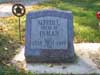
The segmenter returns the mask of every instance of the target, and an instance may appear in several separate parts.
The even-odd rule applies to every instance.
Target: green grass
[[[50,2],[44,3],[43,4],[47,6],[48,6],[48,5],[61,10],[67,10],[65,11],[69,10],[72,11],[74,18],[74,31],[75,33],[74,36],[75,34],[74,38],[74,42],[99,42],[100,44],[100,29],[98,27],[98,20],[97,20],[95,15],[98,10],[100,10],[100,1],[98,0],[51,0]]]
[[[67,10],[65,11],[69,10],[72,11],[74,18],[74,33],[75,31],[74,38],[74,42],[96,42],[100,43],[100,29],[98,29],[98,21],[95,16],[96,12],[96,11],[100,10],[100,1],[98,0],[51,0],[51,1],[39,4],[39,5],[31,7],[30,9],[26,9],[28,14],[29,11],[37,10],[35,9],[40,9],[46,7],[51,7],[56,8],[62,10]],[[13,17],[0,18],[0,64],[7,64],[17,52],[17,48],[19,48],[19,41],[18,24],[18,18],[13,16]],[[23,73],[24,72],[18,72],[15,68],[9,67],[1,67],[0,65],[0,75],[23,75]],[[21,23],[22,39],[22,44],[25,44],[25,26],[26,16],[25,16],[21,18]],[[24,75],[26,74],[27,75],[32,75],[32,73],[30,72],[27,74],[25,73]],[[56,75],[54,74],[42,74],[45,75]],[[33,75],[40,75],[34,73]],[[55,74],[58,75],[62,75],[60,74]],[[96,75],[95,73],[92,75]]]
[[[40,75],[35,73],[30,72],[26,72],[23,70],[18,70],[14,67],[10,65],[11,66],[0,65],[0,75]],[[53,74],[44,74],[47,75],[55,75]],[[42,75],[44,75],[43,73]]]
[[[73,0],[75,1],[71,0],[52,0],[48,2],[42,3],[39,5],[32,8],[31,9],[30,11],[34,10],[35,8],[35,10],[40,8],[41,10],[41,6],[40,5],[44,6],[42,7],[46,7],[50,6],[54,8],[56,8],[62,10],[67,10],[65,11],[69,10],[72,11],[74,18],[74,33],[75,31],[74,38],[74,42],[95,42],[100,43],[100,29],[98,27],[98,23],[99,21],[97,20],[95,15],[98,10],[100,10],[100,1],[98,0]],[[0,18],[0,22],[4,22],[2,21],[7,22],[5,23],[9,26],[7,27],[11,27],[12,25],[13,29],[14,30],[12,30],[10,35],[14,37],[13,38],[17,40],[19,39],[18,36],[18,18],[14,17],[10,18]],[[22,31],[23,43],[25,39],[24,34],[25,36],[25,24],[26,18],[25,16],[21,18],[21,23]],[[14,36],[13,34],[12,32],[14,32]]]
[[[14,18],[12,17],[8,18],[0,18],[0,25],[1,23],[0,28],[0,64],[5,64],[9,63],[11,59],[15,56],[16,53],[18,53],[18,49],[20,46],[18,36],[18,27],[16,26],[18,26],[16,21],[18,20],[16,18],[12,19]]]

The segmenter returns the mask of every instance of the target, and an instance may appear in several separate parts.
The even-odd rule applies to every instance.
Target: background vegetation
[[[96,12],[100,10],[100,1],[98,0],[52,0],[51,2],[45,3],[43,4],[48,6],[49,5],[53,7],[59,9],[64,10],[68,11],[66,10],[72,11],[74,18],[74,30],[75,34],[74,38],[74,42],[79,42],[77,43],[82,42],[100,42],[100,29],[98,27],[98,22],[99,22],[96,18]]]
[[[65,10],[68,11],[66,10],[72,11],[74,19],[74,33],[75,31],[74,38],[74,42],[78,43],[83,42],[93,42],[91,43],[95,42],[100,43],[100,29],[98,27],[98,22],[99,22],[96,18],[95,13],[96,15],[96,12],[100,10],[100,1],[98,0],[49,0],[51,1],[47,2],[36,5],[31,6],[26,8],[27,12],[42,9],[52,8],[56,8],[61,10]],[[23,73],[24,72],[18,72],[15,68],[4,66],[1,65],[7,65],[13,57],[18,51],[19,45],[20,47],[19,41],[18,24],[18,18],[13,16],[9,17],[6,17],[0,18],[0,65],[1,63],[0,70],[0,75],[23,75]],[[21,18],[21,22],[22,44],[23,46],[25,43],[25,26],[26,16],[25,16]],[[33,75],[30,73],[28,74],[26,75]],[[25,75],[26,73],[24,74]]]

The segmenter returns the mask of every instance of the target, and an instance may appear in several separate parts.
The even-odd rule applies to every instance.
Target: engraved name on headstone
[[[74,55],[73,38],[73,17],[71,12],[69,11],[52,10],[43,10],[39,11],[33,12],[28,13],[27,17],[26,30],[26,47],[25,51],[26,61],[29,62],[62,62],[73,61],[74,59]]]

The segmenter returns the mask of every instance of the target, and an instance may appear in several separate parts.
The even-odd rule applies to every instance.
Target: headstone
[[[71,12],[69,11],[53,10],[40,10],[42,11],[37,11],[28,13],[27,15],[26,32],[26,44],[25,53],[26,61],[30,63],[33,62],[45,62],[49,63],[47,62],[55,63],[70,62],[74,61],[75,53],[74,54],[73,39],[73,16]]]

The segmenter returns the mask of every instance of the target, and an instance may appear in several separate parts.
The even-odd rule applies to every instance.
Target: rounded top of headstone
[[[41,9],[43,10],[39,9],[41,10],[35,10],[28,13],[38,12],[49,11],[51,11],[61,12],[68,13],[72,13],[72,11],[66,10],[61,10],[54,8],[50,8],[48,9]]]
[[[35,18],[47,16],[55,17],[53,16],[63,18],[68,18],[68,16],[71,20],[73,17],[72,12],[70,11],[66,11],[55,9],[44,9],[42,10],[32,11],[27,14],[27,17]]]

